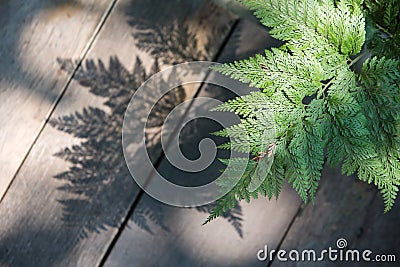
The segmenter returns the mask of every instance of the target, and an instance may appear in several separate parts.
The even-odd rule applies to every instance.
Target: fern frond
[[[304,96],[313,94],[321,88],[321,80],[325,78],[322,73],[323,69],[320,63],[312,58],[308,58],[305,54],[301,55],[291,55],[287,52],[277,49],[272,49],[272,51],[265,51],[265,56],[257,55],[255,57],[214,67],[213,69],[240,81],[244,83],[249,83],[251,86],[262,89],[267,95],[272,94],[279,90],[284,91],[293,102],[300,105]]]
[[[365,40],[364,19],[359,1],[338,1],[336,8],[333,1],[326,0],[322,1],[314,0],[269,0],[265,1],[261,0],[241,0],[240,2],[254,11],[256,15],[264,25],[273,28],[270,32],[275,38],[286,41],[299,40],[305,35],[315,37],[323,37],[325,42],[333,45],[337,51],[345,55],[356,54],[360,51]]]
[[[263,24],[271,28],[271,35],[286,42],[283,46],[265,51],[265,55],[257,55],[251,58],[217,66],[215,70],[261,90],[227,101],[213,110],[234,113],[241,117],[241,122],[214,134],[231,139],[220,147],[257,156],[252,159],[243,159],[252,166],[241,176],[236,173],[229,174],[239,183],[226,183],[235,188],[218,201],[207,222],[213,219],[242,199],[249,201],[251,197],[255,198],[260,194],[269,197],[278,196],[286,177],[305,202],[314,200],[325,161],[332,166],[341,165],[343,173],[347,175],[356,174],[360,180],[374,184],[380,191],[384,200],[386,213],[393,206],[400,184],[400,29],[399,23],[400,8],[396,0],[381,1],[369,0],[243,0],[239,1],[254,11]],[[265,143],[274,145],[274,161],[257,155],[266,151]],[[274,123],[274,134],[269,140],[264,133]],[[357,62],[369,56],[360,69]],[[252,190],[248,186],[255,183],[258,187]]]

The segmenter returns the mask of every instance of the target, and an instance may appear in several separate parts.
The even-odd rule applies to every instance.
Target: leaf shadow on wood
[[[59,189],[68,193],[71,197],[59,199],[64,208],[64,223],[82,228],[81,238],[87,237],[89,233],[102,231],[108,227],[118,227],[129,210],[125,203],[132,203],[137,191],[124,161],[121,142],[123,114],[135,90],[154,73],[159,71],[158,63],[167,65],[195,60],[203,60],[210,57],[211,50],[209,41],[226,31],[229,23],[217,23],[209,29],[207,25],[207,16],[226,17],[215,14],[224,10],[215,8],[211,2],[198,0],[192,1],[176,0],[172,3],[151,0],[155,3],[144,1],[128,1],[125,10],[128,23],[132,28],[132,34],[139,49],[157,59],[148,73],[138,57],[135,66],[131,73],[115,58],[111,58],[108,69],[100,59],[97,63],[92,60],[87,60],[73,77],[82,85],[89,89],[90,93],[105,99],[104,104],[110,111],[105,111],[99,108],[89,107],[70,115],[50,121],[51,126],[83,140],[80,144],[62,150],[55,155],[72,164],[69,170],[55,177],[65,182]],[[161,150],[159,129],[169,112],[186,97],[182,88],[176,88],[158,102],[147,122],[147,127],[157,131],[146,131],[147,150],[154,165],[159,159]],[[138,206],[132,219],[139,227],[151,233],[150,221],[167,231],[168,227],[163,224],[163,212]],[[228,212],[225,216],[241,237],[241,209],[238,205],[232,213]],[[71,60],[59,59],[61,69],[71,73],[78,63]],[[165,13],[166,8],[174,4],[187,12]],[[76,207],[86,207],[82,212],[95,213],[95,216],[79,216]],[[200,12],[206,17],[194,17],[189,14],[197,14],[197,10],[202,8],[211,12]],[[202,34],[203,38],[199,38],[197,31],[206,28],[210,30]],[[198,211],[210,210],[202,208]],[[159,92],[153,92],[155,96]],[[117,189],[121,192],[113,192]]]
[[[31,226],[28,228],[24,227],[12,229],[14,231],[7,231],[7,234],[0,239],[0,266],[60,266],[59,264],[70,251],[72,247],[63,245],[57,246],[53,245],[54,238],[58,235],[57,231],[50,229],[41,229],[36,226]],[[52,255],[50,263],[48,257],[39,257],[45,253]],[[23,246],[17,247],[14,245],[19,243],[25,245]],[[24,235],[20,235],[22,231]],[[65,241],[59,239],[57,241]]]
[[[87,60],[75,75],[75,79],[92,94],[104,98],[104,103],[108,111],[93,107],[88,107],[69,115],[54,119],[49,122],[55,128],[83,140],[80,144],[65,148],[55,155],[71,164],[70,169],[54,177],[65,184],[57,189],[67,192],[66,197],[58,200],[62,205],[64,210],[63,220],[67,225],[82,228],[78,238],[86,238],[89,233],[97,233],[110,227],[118,228],[122,219],[127,215],[128,207],[117,205],[121,202],[120,195],[130,198],[132,203],[137,192],[133,187],[133,181],[125,162],[122,149],[122,124],[125,111],[132,96],[138,87],[154,73],[159,71],[157,60],[150,72],[146,72],[141,61],[137,58],[133,71],[128,71],[115,56],[109,60],[108,69],[100,59],[96,64],[93,60]],[[165,94],[154,107],[147,122],[147,127],[157,131],[146,131],[146,139],[147,151],[154,165],[161,158],[160,150],[160,129],[166,117],[173,108],[185,99],[185,92],[181,86]],[[152,233],[149,221],[167,231],[169,227],[163,224],[164,216],[163,209],[150,209],[143,206],[138,206],[132,218],[135,224],[147,232]],[[235,208],[223,216],[234,228],[241,237],[242,235],[241,225],[242,217],[241,206]],[[59,59],[60,66],[65,71],[71,71],[74,64],[72,60]],[[200,212],[209,212],[212,205],[195,208]],[[177,75],[171,72],[171,77],[161,82],[172,83],[171,79],[177,79]],[[138,118],[142,117],[141,110],[137,110]],[[143,100],[152,102],[153,96]],[[160,92],[155,91],[150,93],[158,96]]]
[[[156,1],[152,0],[154,4],[159,6],[152,16],[145,17],[141,13],[146,11],[147,4],[134,1],[130,2],[126,9],[126,14],[128,23],[132,28],[132,35],[138,48],[147,53],[160,59],[160,63],[167,64],[174,64],[191,61],[198,61],[210,59],[210,55],[214,53],[215,43],[222,41],[214,38],[218,36],[222,36],[227,32],[229,23],[222,21],[218,21],[218,19],[224,20],[227,16],[222,12],[226,12],[211,1],[201,1],[197,0],[191,1],[178,0],[168,1]],[[169,14],[162,13],[156,13],[167,9],[172,5],[187,11],[185,12],[177,12]],[[199,12],[193,17],[188,16],[190,10],[199,10],[201,9],[207,10],[207,12]],[[213,24],[209,25],[210,19]],[[150,21],[149,17],[153,18]]]
[[[108,70],[100,59],[97,63],[91,60],[86,61],[85,67],[75,74],[75,78],[84,87],[89,88],[90,92],[105,99],[104,105],[109,108],[108,112],[98,108],[89,107],[70,115],[51,120],[50,124],[60,130],[83,140],[80,144],[62,150],[55,155],[73,164],[68,171],[58,174],[55,178],[62,180],[65,184],[57,189],[71,193],[70,197],[58,200],[64,206],[64,221],[74,226],[82,225],[81,237],[86,237],[88,233],[104,230],[108,227],[119,227],[120,221],[126,214],[128,207],[119,207],[112,204],[117,193],[112,191],[125,188],[118,183],[128,183],[130,175],[125,163],[122,148],[122,130],[123,116],[131,97],[137,88],[149,77],[144,68],[141,61],[137,58],[134,70],[130,72],[115,58],[110,58]],[[76,207],[90,207],[95,216],[97,208],[104,210],[97,212],[100,216],[81,217]],[[73,64],[71,60],[59,60],[62,69],[68,72]],[[165,98],[170,102],[181,102],[182,98],[172,93]],[[151,216],[145,211],[140,217],[161,221],[156,212]],[[132,186],[127,190],[121,190],[119,194],[133,194]],[[152,71],[157,73],[158,69],[157,63]],[[165,108],[169,106],[161,103],[158,107]],[[156,126],[153,118],[152,123]]]

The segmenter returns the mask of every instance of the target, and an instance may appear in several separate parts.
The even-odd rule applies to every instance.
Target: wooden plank
[[[103,16],[108,9],[113,0],[88,1],[56,0],[34,0],[30,1],[14,0],[1,2],[0,11],[0,100],[0,198],[1,199],[32,144],[37,136],[45,121],[71,76],[66,73],[60,73],[55,57],[72,57],[79,60],[85,51]]]
[[[292,216],[297,210],[298,199],[291,189],[286,187],[283,192],[279,201],[269,201],[263,198],[253,201],[249,204],[241,204],[242,215],[237,213],[238,219],[231,216],[225,218],[217,219],[210,224],[205,226],[200,225],[209,214],[193,209],[187,209],[174,207],[162,204],[146,195],[142,199],[131,220],[137,220],[137,217],[147,216],[149,230],[131,222],[125,229],[104,266],[128,266],[133,262],[138,266],[265,266],[265,263],[257,260],[257,252],[267,244],[273,247],[277,246],[281,236],[286,230]],[[238,233],[238,228],[244,234],[242,239]]]
[[[397,201],[392,210],[388,214],[383,214],[384,207],[382,199],[379,193],[376,194],[372,203],[367,209],[367,215],[358,232],[357,238],[351,243],[351,246],[362,251],[366,249],[372,250],[374,256],[378,254],[385,255],[395,255],[396,259],[396,263],[390,262],[383,263],[385,262],[376,263],[376,266],[391,266],[398,265],[400,258],[400,250],[399,252],[400,243],[399,239],[400,233],[399,227],[400,215],[400,203]]]
[[[168,65],[173,61],[184,61],[188,57],[194,58],[198,55],[205,59],[212,59],[229,31],[234,19],[230,14],[225,13],[204,1],[174,1],[174,4],[156,1],[140,1],[122,0],[117,3],[93,45],[84,64],[79,70],[54,112],[52,126],[46,126],[7,193],[0,208],[0,265],[13,266],[97,266],[139,191],[126,169],[120,144],[123,113],[132,93],[144,78],[142,74],[154,68],[154,58],[159,57],[160,64]],[[152,35],[146,42],[144,31],[157,32],[159,25],[172,25],[185,26],[187,31],[173,32],[168,27],[159,33],[164,38],[171,36],[178,36],[179,42],[172,45],[181,46],[183,42],[189,46],[186,54],[177,54],[175,59],[170,50],[154,52],[161,46],[157,35]],[[63,69],[70,70],[74,60],[65,59],[58,59]],[[199,40],[194,47],[194,38]],[[141,65],[136,57],[141,57]],[[145,51],[145,45],[151,48]],[[54,55],[53,61],[60,55]],[[196,34],[188,34],[189,30]]]
[[[239,18],[247,20],[252,22],[256,24],[260,24],[261,25],[258,18],[254,16],[254,12],[243,5],[237,1],[233,0],[212,0],[216,3],[221,6],[225,9],[230,11],[234,14],[238,16]]]
[[[261,198],[248,204],[241,203],[240,207],[224,218],[219,218],[205,226],[201,225],[208,215],[205,208],[189,209],[173,207],[161,203],[146,195],[139,202],[132,215],[132,219],[124,229],[104,266],[126,266],[133,263],[138,266],[265,266],[266,262],[257,261],[257,252],[267,244],[273,248],[277,247],[297,210],[300,204],[300,200],[296,193],[286,184],[278,201]],[[241,21],[221,54],[219,61],[224,62],[245,58],[256,53],[263,52],[264,48],[279,45],[270,38],[265,29],[246,21]],[[193,174],[181,171],[173,166],[164,158],[159,165],[158,172],[173,181],[186,185],[201,184],[218,176],[218,171],[222,166],[218,164],[216,159],[206,170]],[[208,133],[218,130],[220,126],[207,120],[198,120],[181,133],[181,145],[182,153],[193,159],[199,156],[195,146],[204,138],[212,138]],[[210,97],[214,99],[225,100],[235,96],[224,88],[209,85],[200,92],[199,97]],[[194,109],[190,109],[188,113],[192,118],[210,109],[210,105],[202,105]],[[133,223],[140,220],[141,224]]]
[[[358,180],[354,176],[348,177],[342,175],[339,168],[325,168],[321,181],[321,185],[315,200],[315,205],[307,205],[301,212],[294,222],[282,244],[281,248],[288,251],[292,249],[314,249],[318,252],[331,247],[335,250],[337,240],[343,238],[347,240],[349,247],[353,247],[354,242],[363,235],[363,230],[365,222],[370,216],[371,203],[374,198],[376,191],[374,187]],[[335,264],[327,259],[323,262],[314,263],[310,262],[291,262],[291,266],[331,266]],[[284,266],[289,262],[282,262],[275,259],[271,266]],[[375,240],[369,240],[371,243]]]

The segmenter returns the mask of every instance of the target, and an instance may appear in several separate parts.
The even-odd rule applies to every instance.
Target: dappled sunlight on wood
[[[48,3],[48,4],[42,12],[42,14],[46,19],[51,20],[58,18],[68,19],[72,17],[78,12],[84,12],[84,6],[81,1],[75,0],[58,0]]]
[[[17,170],[38,134],[44,125],[49,114],[65,87],[70,76],[60,72],[55,58],[62,56],[76,58],[81,57],[105,9],[108,0],[94,1],[90,0],[80,5],[76,2],[76,7],[83,8],[82,12],[74,12],[74,19],[62,18],[49,20],[44,14],[48,8],[57,9],[57,3],[69,10],[74,10],[74,5],[68,8],[69,1],[53,1],[49,0],[25,1],[6,1],[4,6],[2,5],[0,17],[6,18],[0,30],[0,55],[2,59],[0,66],[0,98],[4,100],[0,106],[0,122],[2,122],[2,134],[1,139],[6,141],[1,143],[0,162],[1,177],[0,188],[0,198],[2,197]]]

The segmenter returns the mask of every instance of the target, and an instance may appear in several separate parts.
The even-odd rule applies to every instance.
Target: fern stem
[[[355,64],[366,55],[370,52],[369,51],[365,51],[362,53],[354,59],[350,61],[352,62],[349,63],[349,67],[353,66]]]
[[[325,93],[332,84],[334,80],[334,78],[331,79],[327,82],[329,83],[324,84],[322,88],[322,94],[324,100],[325,98]]]
[[[393,36],[388,30],[376,23],[375,22],[376,27],[390,38],[393,38]]]

